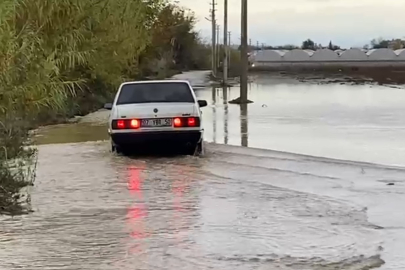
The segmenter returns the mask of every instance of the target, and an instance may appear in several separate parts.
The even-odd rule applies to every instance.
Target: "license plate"
[[[172,119],[168,118],[168,119],[161,118],[159,119],[142,119],[141,122],[141,126],[144,127],[163,127],[172,126]]]

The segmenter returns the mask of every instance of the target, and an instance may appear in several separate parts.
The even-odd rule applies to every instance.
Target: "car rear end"
[[[181,147],[195,147],[202,141],[203,133],[200,109],[194,93],[188,82],[182,81],[148,81],[146,82],[132,82],[123,84],[117,93],[110,117],[109,132],[113,143],[121,148],[134,147],[158,147],[162,148]]]

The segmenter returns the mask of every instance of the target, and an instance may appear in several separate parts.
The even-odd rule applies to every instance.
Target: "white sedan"
[[[120,85],[115,97],[114,102],[105,104],[104,109],[111,110],[108,130],[111,140],[111,149],[115,152],[123,152],[128,148],[149,146],[170,147],[175,146],[184,147],[188,154],[201,154],[203,151],[203,132],[201,114],[200,108],[207,106],[206,100],[197,100],[193,89],[188,81],[178,80],[156,80],[154,81],[144,81],[126,82]]]

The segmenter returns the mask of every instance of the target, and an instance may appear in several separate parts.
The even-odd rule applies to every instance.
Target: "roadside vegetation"
[[[240,75],[241,65],[241,58],[240,49],[230,48],[228,50],[228,78],[232,80],[238,79]],[[222,85],[223,77],[223,59],[225,52],[223,44],[219,47],[219,51],[216,52],[219,59],[217,59],[217,71],[216,75],[210,74],[210,80],[218,82],[218,85]]]
[[[164,0],[17,0],[2,0],[0,4],[0,214],[20,214],[29,211],[29,196],[22,196],[22,189],[33,184],[35,177],[36,149],[28,145],[30,130],[42,125],[64,122],[68,118],[77,115],[83,115],[100,108],[105,102],[111,100],[118,85],[125,80],[166,77],[183,70],[192,69],[204,69],[210,67],[209,47],[203,44],[194,28],[195,19],[192,13]]]

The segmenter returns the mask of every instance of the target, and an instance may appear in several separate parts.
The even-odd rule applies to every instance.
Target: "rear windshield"
[[[195,101],[191,91],[187,83],[177,83],[163,82],[161,83],[147,83],[127,84],[122,87],[117,101],[117,105],[127,104],[144,103],[151,103],[174,102],[179,102],[194,103]]]

